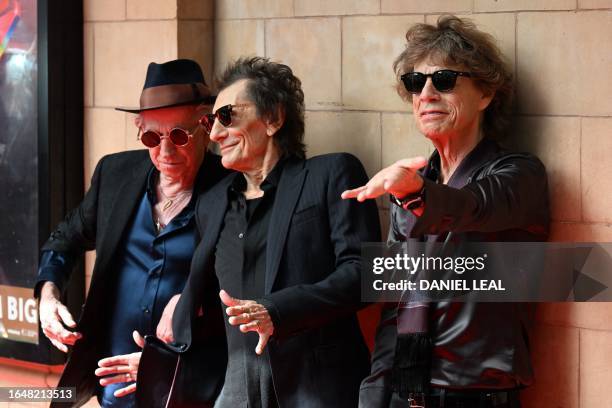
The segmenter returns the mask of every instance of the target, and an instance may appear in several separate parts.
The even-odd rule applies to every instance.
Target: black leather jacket
[[[425,180],[425,211],[421,217],[416,217],[410,212],[392,204],[389,242],[411,240],[464,240],[477,242],[496,241],[543,241],[547,239],[549,224],[549,209],[546,170],[538,158],[528,154],[504,151],[493,141],[484,138],[462,162],[447,185],[437,184],[440,157],[435,151],[423,173]],[[530,360],[526,324],[529,313],[529,305],[517,303],[470,303],[440,302],[432,305],[430,327],[434,343],[431,379],[431,386],[456,389],[511,389],[530,385],[534,379]],[[372,361],[371,375],[362,382],[360,393],[360,407],[368,408],[405,406],[390,389],[390,369],[392,365],[397,334],[396,321],[398,304],[388,303],[383,306]]]

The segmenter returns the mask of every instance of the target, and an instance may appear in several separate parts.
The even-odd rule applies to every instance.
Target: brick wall
[[[306,139],[310,155],[340,150],[352,152],[360,158],[370,175],[399,158],[430,154],[432,145],[416,130],[408,105],[395,94],[392,61],[404,47],[404,34],[410,25],[417,22],[434,23],[440,13],[451,13],[473,19],[477,25],[494,36],[513,66],[517,81],[517,111],[514,136],[517,146],[535,153],[544,161],[548,169],[552,204],[552,239],[560,241],[612,241],[612,178],[606,175],[612,173],[612,40],[612,1],[540,0],[359,0],[355,1],[295,0],[221,0],[216,2],[215,29],[215,69],[218,73],[229,60],[240,55],[263,55],[288,64],[303,81],[307,110]],[[612,305],[607,303],[540,304],[532,339],[537,382],[523,397],[527,408],[571,407],[592,408],[611,406],[605,391],[612,382]],[[381,219],[387,224],[387,203],[379,201]]]

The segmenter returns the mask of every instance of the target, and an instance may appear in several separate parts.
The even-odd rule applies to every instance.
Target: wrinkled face
[[[219,92],[212,113],[229,104],[233,106],[231,116],[231,124],[224,126],[216,119],[211,130],[210,138],[219,145],[223,166],[227,168],[242,172],[248,172],[259,168],[269,150],[275,148],[272,138],[277,129],[257,116],[255,104],[247,98],[246,91],[248,80],[239,80]]]
[[[433,86],[431,77],[427,78],[427,81],[421,93],[412,95],[412,101],[414,117],[418,128],[425,136],[431,139],[447,139],[465,136],[479,129],[481,117],[493,97],[484,94],[476,85],[472,78],[459,76],[453,89],[447,92],[440,92]],[[459,71],[469,71],[469,69],[437,65],[429,60],[417,63],[414,67],[414,71],[429,74],[442,69],[449,69]]]
[[[174,179],[193,176],[197,173],[203,158],[209,139],[202,127],[198,125],[199,114],[208,112],[207,108],[198,112],[194,106],[182,106],[178,107],[158,109],[142,112],[136,119],[136,125],[143,131],[155,131],[162,135],[160,144],[156,147],[148,148],[151,160],[156,168],[164,175]],[[167,135],[174,128],[181,128],[192,134],[187,144],[183,146],[175,146]]]

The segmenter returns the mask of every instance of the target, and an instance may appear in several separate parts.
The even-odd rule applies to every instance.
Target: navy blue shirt
[[[142,335],[155,334],[156,327],[167,303],[176,294],[181,293],[186,282],[197,238],[197,231],[194,218],[195,195],[190,202],[158,235],[153,222],[153,207],[156,201],[155,186],[159,173],[154,168],[148,176],[147,191],[143,196],[131,223],[126,228],[123,239],[124,246],[120,247],[114,257],[115,279],[113,286],[114,299],[109,299],[109,322],[99,322],[107,325],[107,356],[130,353],[140,351],[132,338],[132,330],[138,330]],[[61,269],[75,264],[71,254],[46,250],[41,259],[39,274],[44,270],[45,276],[56,276],[58,279],[48,279],[61,286]],[[103,407],[134,407],[134,393],[118,399],[113,396],[114,390],[127,386],[125,382],[104,387],[100,390],[99,399]]]

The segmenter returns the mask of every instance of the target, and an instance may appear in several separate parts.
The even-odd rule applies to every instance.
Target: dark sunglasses
[[[245,103],[241,104],[237,104],[233,105],[231,104],[225,105],[219,108],[213,113],[204,115],[199,121],[203,128],[209,135],[212,130],[214,123],[215,119],[218,119],[221,124],[225,127],[231,126],[232,122],[232,113],[234,108],[238,107],[242,107],[252,105],[251,103]]]
[[[431,77],[433,86],[440,92],[450,92],[455,86],[458,75],[459,76],[471,77],[472,73],[449,70],[439,70],[429,74],[425,74],[418,72],[409,72],[402,75],[400,77],[407,91],[413,94],[417,94],[422,91],[426,83],[428,77]]]
[[[168,135],[169,140],[177,147],[182,147],[188,144],[190,138],[192,138],[199,125],[199,123],[193,131],[189,131],[178,127],[171,129]],[[140,127],[138,133],[138,138],[146,147],[151,148],[159,146],[163,137],[160,133],[152,130],[143,131]]]

